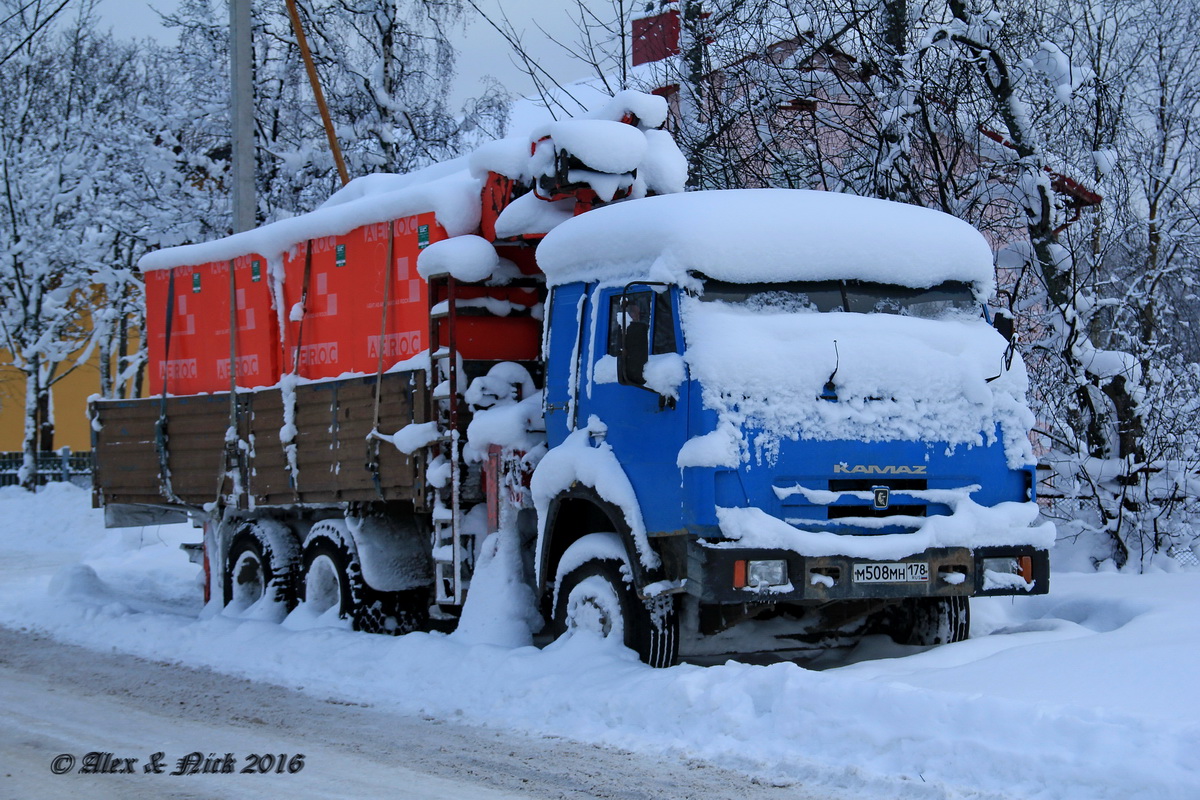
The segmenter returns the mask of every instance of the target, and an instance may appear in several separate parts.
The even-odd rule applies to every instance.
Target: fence
[[[40,452],[36,455],[36,482],[38,486],[57,481],[69,482],[86,488],[91,486],[92,456],[90,451],[75,453],[65,447],[58,451]],[[2,452],[0,456],[0,486],[12,486],[20,484],[20,470],[24,462],[24,454],[20,452]]]

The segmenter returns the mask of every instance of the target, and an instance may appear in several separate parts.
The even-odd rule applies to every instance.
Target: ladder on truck
[[[431,371],[429,408],[433,410],[439,428],[434,454],[443,456],[450,465],[449,491],[438,491],[432,506],[436,604],[448,607],[461,606],[466,596],[474,567],[475,535],[464,531],[464,516],[475,504],[486,500],[484,487],[474,485],[473,478],[482,476],[468,471],[462,453],[466,428],[472,415],[462,396],[471,377],[502,361],[521,363],[533,376],[539,373],[537,346],[540,333],[532,344],[533,352],[516,355],[511,344],[512,327],[495,332],[494,351],[486,354],[475,352],[468,358],[472,371],[470,375],[465,371],[461,343],[465,349],[473,337],[467,323],[486,316],[496,323],[501,316],[507,324],[529,321],[529,314],[495,315],[485,306],[464,298],[464,294],[477,297],[480,284],[463,282],[446,273],[428,276]],[[503,287],[491,287],[486,293],[494,297],[514,289],[524,292],[535,303],[543,299],[537,290],[545,285],[540,275],[510,279]],[[476,331],[473,346],[479,351],[479,339]]]
[[[474,544],[463,531],[462,484],[463,480],[460,381],[461,362],[456,344],[456,290],[458,281],[447,272],[427,277],[430,327],[429,349],[432,375],[429,385],[431,409],[438,424],[437,452],[450,464],[449,503],[442,501],[441,492],[433,507],[433,547],[436,591],[435,602],[440,605],[462,606],[469,583],[472,564],[467,556]]]

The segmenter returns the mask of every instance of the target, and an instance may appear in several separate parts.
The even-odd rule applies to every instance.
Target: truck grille
[[[827,519],[841,519],[855,517],[877,518],[894,516],[925,517],[928,506],[924,504],[903,504],[891,503],[887,509],[877,510],[871,505],[838,505],[826,507]],[[830,479],[829,484],[830,491],[839,492],[869,492],[876,486],[888,486],[893,492],[902,491],[924,491],[927,487],[927,481],[923,479],[883,477],[876,479]]]
[[[877,518],[895,516],[925,517],[927,506],[923,505],[898,505],[892,504],[886,509],[880,510],[868,505],[836,506],[827,506],[827,519],[834,519],[872,517]]]

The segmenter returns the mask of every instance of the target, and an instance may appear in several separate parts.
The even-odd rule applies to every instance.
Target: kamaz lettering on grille
[[[837,474],[889,475],[927,475],[927,465],[912,466],[898,465],[857,465],[851,466],[844,463],[834,465],[833,472]]]

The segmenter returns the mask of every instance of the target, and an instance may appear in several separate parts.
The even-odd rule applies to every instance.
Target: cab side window
[[[651,354],[677,353],[676,336],[672,308],[671,297],[669,292],[664,291],[656,294],[654,300],[653,340]]]
[[[624,294],[615,294],[610,298],[607,355],[617,356],[621,355],[622,339],[622,330],[626,330],[628,335],[632,335],[639,330],[648,332],[651,315],[652,292],[647,291]]]
[[[677,343],[670,292],[639,291],[612,295],[609,304],[607,354],[618,358],[618,382],[627,385],[644,386],[643,371],[650,356],[676,352]]]

